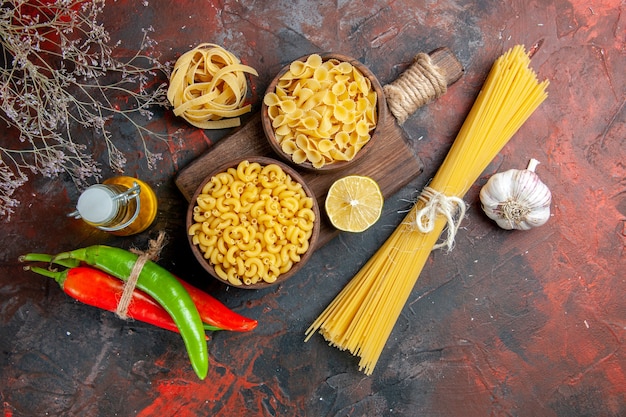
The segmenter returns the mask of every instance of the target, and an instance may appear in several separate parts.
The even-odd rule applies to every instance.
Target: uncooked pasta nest
[[[352,160],[369,140],[377,122],[377,95],[369,79],[362,74],[360,70],[348,62],[335,59],[322,60],[321,55],[313,54],[304,61],[294,61],[287,72],[279,78],[275,91],[265,95],[264,102],[268,109],[268,115],[271,120],[276,140],[283,152],[291,156],[294,163],[299,164],[307,162],[318,168],[337,162]]]
[[[254,68],[241,64],[238,58],[222,47],[211,43],[203,43],[179,57],[171,74],[167,97],[173,108],[174,114],[183,118],[193,126],[204,129],[219,129],[239,126],[241,122],[239,116],[251,111],[251,104],[243,104],[247,94],[247,84],[246,73],[258,76],[257,72]]]

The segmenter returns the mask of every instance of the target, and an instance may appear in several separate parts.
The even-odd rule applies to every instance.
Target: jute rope
[[[448,196],[429,187],[425,187],[418,199],[425,203],[425,206],[416,211],[416,216],[415,223],[419,231],[423,233],[429,233],[434,230],[435,220],[438,214],[443,215],[446,220],[448,230],[446,239],[442,242],[433,246],[433,250],[445,247],[450,251],[453,247],[456,234],[465,215],[466,211],[466,204],[461,198],[453,196]]]
[[[447,82],[445,76],[437,66],[433,65],[430,56],[425,53],[419,53],[414,59],[412,65],[393,82],[384,86],[383,89],[390,109],[400,125],[404,123],[408,117],[420,107],[446,93],[447,89]]]
[[[145,251],[141,251],[136,249],[131,249],[130,251],[138,255],[139,255],[124,286],[123,292],[116,309],[116,315],[122,319],[128,319],[128,309],[132,299],[133,292],[137,284],[138,278],[146,262],[150,260],[156,260],[165,244],[165,232],[160,231],[156,240],[151,239],[148,244],[149,248]]]

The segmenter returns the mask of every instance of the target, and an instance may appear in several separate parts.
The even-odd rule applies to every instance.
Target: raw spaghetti
[[[530,60],[522,45],[517,45],[496,60],[477,98],[442,165],[429,185],[404,220],[381,247],[305,332],[307,341],[317,330],[331,345],[360,357],[359,369],[370,375],[373,371],[389,336],[432,250],[436,246],[441,234],[447,226],[449,235],[444,245],[451,249],[465,207],[461,199],[496,155],[547,96],[548,81],[538,82],[535,72],[529,68]]]

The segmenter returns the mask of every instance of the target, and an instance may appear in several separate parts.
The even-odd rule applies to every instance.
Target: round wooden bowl
[[[288,163],[299,168],[320,173],[329,172],[334,172],[355,164],[367,156],[369,151],[382,134],[382,129],[376,128],[383,125],[386,114],[386,104],[382,87],[375,75],[366,66],[356,59],[341,54],[331,53],[319,53],[323,61],[332,59],[349,63],[358,69],[364,76],[370,80],[372,88],[376,93],[377,97],[377,103],[376,107],[377,117],[376,127],[370,131],[370,139],[356,154],[350,161],[335,161],[331,163],[327,163],[319,168],[314,167],[312,163],[308,161],[301,163],[296,163],[288,153],[284,152],[275,135],[275,131],[268,113],[268,107],[263,101],[261,109],[261,114],[262,128],[271,147],[278,156]],[[290,69],[290,64],[282,68],[269,85],[266,91],[266,95],[275,91],[280,78]],[[298,61],[305,62],[310,54],[298,58]]]
[[[202,267],[210,274],[221,282],[238,288],[249,289],[260,289],[268,287],[284,282],[294,275],[304,266],[311,256],[316,245],[319,236],[321,219],[320,216],[320,210],[316,199],[312,191],[300,175],[295,169],[280,161],[271,158],[259,156],[252,156],[250,157],[245,157],[225,163],[207,175],[207,176],[198,187],[192,197],[190,203],[186,216],[186,228],[189,244],[193,254]],[[190,227],[197,222],[194,219],[194,208],[198,205],[197,200],[202,191],[203,187],[216,175],[220,173],[225,172],[230,168],[236,168],[244,159],[251,163],[256,162],[262,166],[266,166],[270,164],[276,164],[296,182],[302,185],[303,189],[307,196],[311,198],[313,203],[312,209],[315,215],[315,219],[311,235],[308,240],[309,244],[308,249],[301,255],[299,262],[294,262],[292,267],[286,272],[279,274],[276,280],[272,282],[263,281],[262,279],[255,283],[246,283],[236,284],[224,279],[220,278],[215,269],[215,267],[209,260],[205,258],[205,254],[198,245],[194,244],[193,234],[189,234]]]

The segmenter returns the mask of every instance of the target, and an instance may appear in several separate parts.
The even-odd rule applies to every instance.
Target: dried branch
[[[110,132],[112,120],[128,122],[135,128],[145,154],[148,168],[152,169],[161,155],[150,151],[147,142],[151,139],[167,140],[167,135],[153,132],[138,122],[137,118],[152,119],[154,107],[168,107],[166,92],[171,63],[161,64],[154,50],[156,42],[149,37],[152,28],[145,29],[140,50],[133,56],[123,61],[115,57],[114,50],[120,43],[111,46],[109,34],[98,20],[105,6],[105,0],[78,1],[74,0],[12,0],[2,2],[0,9],[0,120],[16,133],[15,144],[5,140],[0,147],[0,216],[8,220],[19,203],[14,197],[14,192],[28,181],[28,174],[54,177],[62,173],[68,173],[79,189],[101,179],[101,168],[89,151],[94,141],[102,141],[107,151],[108,167],[121,173],[126,163],[126,157],[120,150]]]

